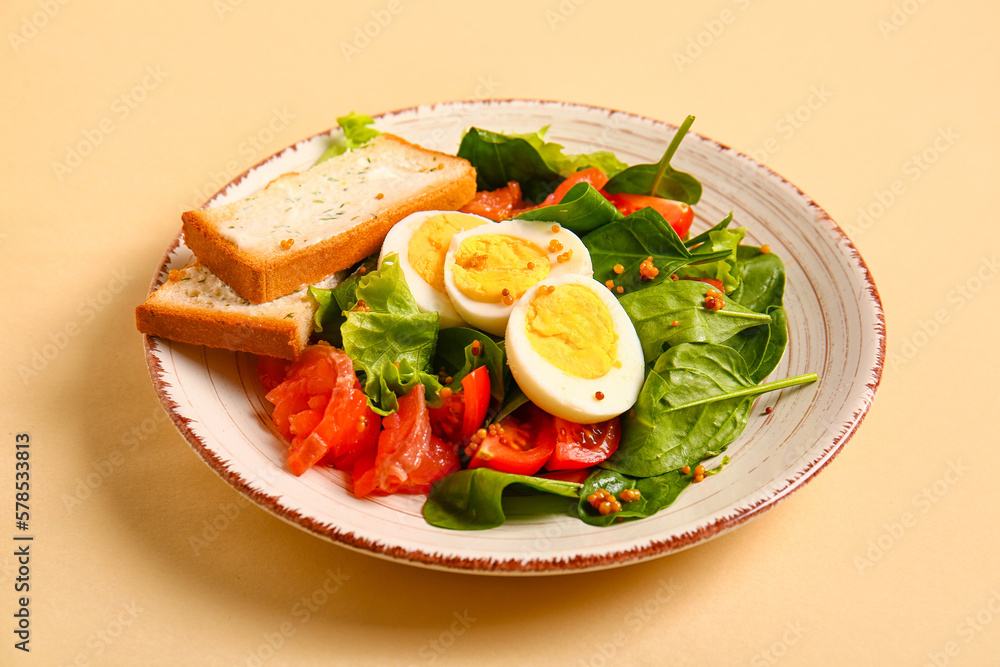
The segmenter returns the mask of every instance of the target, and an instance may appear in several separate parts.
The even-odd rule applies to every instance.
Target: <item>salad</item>
[[[421,212],[400,221],[385,239],[380,255],[368,258],[334,289],[309,288],[320,306],[314,319],[316,340],[295,363],[260,356],[257,367],[279,431],[289,442],[288,465],[298,476],[314,465],[329,465],[349,473],[355,494],[428,493],[422,514],[430,524],[451,529],[487,529],[504,523],[504,492],[563,496],[571,512],[590,525],[603,525],[650,516],[672,503],[689,484],[703,482],[726,465],[725,448],[744,430],[756,395],[817,380],[816,373],[761,384],[780,362],[787,341],[783,262],[768,248],[743,245],[746,228],[732,228],[732,213],[704,233],[689,234],[702,184],[669,164],[694,118],[686,118],[657,164],[626,165],[607,151],[570,156],[540,132],[513,136],[472,127],[464,136],[457,152],[477,169],[479,193],[461,212]],[[370,117],[355,114],[339,119],[346,142],[329,153],[351,149],[377,134]]]

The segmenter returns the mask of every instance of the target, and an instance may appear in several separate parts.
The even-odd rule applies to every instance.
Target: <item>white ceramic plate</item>
[[[755,405],[745,432],[727,449],[732,461],[723,473],[688,488],[674,505],[647,519],[597,529],[569,516],[511,518],[503,527],[485,531],[450,531],[429,526],[421,517],[422,496],[399,495],[369,500],[354,499],[346,476],[334,470],[313,469],[297,479],[284,466],[285,444],[272,426],[252,356],[145,337],[146,353],[151,376],[166,410],[194,450],[229,483],[265,509],[325,539],[378,556],[433,568],[501,574],[542,574],[592,570],[632,563],[684,549],[733,529],[791,494],[831,461],[856,430],[873,399],[880,378],[885,345],[883,313],[875,285],[861,256],[836,223],[805,194],[768,168],[715,141],[689,133],[672,164],[697,176],[705,186],[693,233],[712,225],[732,209],[737,224],[748,227],[747,244],[767,244],[786,261],[787,274],[785,301],[789,322],[789,346],[772,379],[818,371],[819,383],[765,395]],[[429,148],[454,152],[465,129],[473,125],[499,131],[528,132],[550,124],[549,139],[565,145],[569,153],[610,149],[628,164],[657,162],[676,127],[632,114],[576,104],[523,100],[445,103],[402,110],[377,116],[377,127]],[[280,174],[311,165],[326,148],[330,133],[323,133],[285,149],[237,178],[210,201],[211,206],[247,196]],[[171,269],[186,265],[191,253],[178,241],[168,251],[152,285],[157,286]]]

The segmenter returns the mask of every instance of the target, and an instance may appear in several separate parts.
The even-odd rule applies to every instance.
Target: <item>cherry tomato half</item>
[[[443,401],[442,407],[428,409],[432,432],[436,436],[453,443],[465,444],[484,422],[489,404],[491,387],[489,373],[486,367],[482,366],[467,374],[461,381],[461,391],[456,392],[452,391]]]
[[[650,207],[660,213],[673,228],[681,238],[685,238],[689,232],[694,216],[694,210],[685,203],[653,196],[627,193],[610,194],[601,192],[625,216],[643,208]]]
[[[471,469],[485,467],[502,472],[531,475],[537,472],[551,456],[556,447],[553,417],[530,403],[526,403],[510,415],[504,418],[480,440],[475,436],[470,446],[473,450],[468,467]]]
[[[579,424],[555,417],[553,426],[555,433],[555,445],[554,452],[545,464],[546,469],[552,471],[572,470],[590,467],[601,463],[616,451],[621,437],[620,421],[618,417],[595,424]]]
[[[590,183],[595,189],[600,190],[605,186],[609,179],[603,171],[595,167],[591,167],[576,172],[567,177],[539,206],[548,206],[560,203],[568,191],[575,185],[582,182]]]

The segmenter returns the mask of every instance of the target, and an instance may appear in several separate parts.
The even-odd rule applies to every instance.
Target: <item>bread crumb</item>
[[[169,272],[168,279],[171,282],[177,282],[181,280],[185,277],[185,269],[179,270],[172,270]]]

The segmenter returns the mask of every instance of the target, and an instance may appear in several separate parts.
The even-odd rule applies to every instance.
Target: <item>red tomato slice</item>
[[[685,203],[652,196],[628,193],[613,194],[601,192],[625,216],[643,208],[650,207],[660,213],[673,228],[681,238],[685,238],[689,232],[694,216],[694,210]]]
[[[591,167],[576,172],[567,177],[539,206],[548,206],[556,204],[562,201],[567,192],[575,185],[582,182],[590,183],[595,189],[600,190],[606,185],[609,179],[603,171],[595,167]]]
[[[554,417],[555,447],[552,455],[545,464],[546,469],[553,471],[573,470],[590,467],[602,462],[616,451],[621,437],[620,421],[618,417],[595,424],[578,424]]]
[[[494,429],[492,424],[488,435],[480,440],[476,437],[469,446],[473,451],[468,467],[472,469],[482,467],[487,467],[501,472],[534,475],[552,455],[556,445],[553,417],[530,403],[526,403],[512,414],[501,420]]]
[[[480,191],[476,193],[473,199],[459,210],[463,212],[482,216],[498,222],[509,219],[522,209],[522,195],[519,183],[511,180],[505,187],[490,191]]]
[[[486,367],[478,367],[461,380],[462,391],[452,393],[444,400],[441,408],[432,408],[428,410],[433,435],[453,443],[465,444],[484,422],[490,399],[490,391],[491,387],[489,373]]]
[[[725,294],[724,284],[721,280],[710,278],[684,277],[683,280],[693,280],[700,281],[706,283],[710,285],[722,294]]]
[[[434,481],[459,469],[460,463],[455,447],[432,435],[425,399],[425,388],[419,383],[408,395],[400,399],[397,411],[382,420],[383,430],[379,436],[377,452],[373,468],[369,469],[361,462],[355,468],[356,484],[355,495],[362,496],[375,491],[383,493],[426,493]]]

